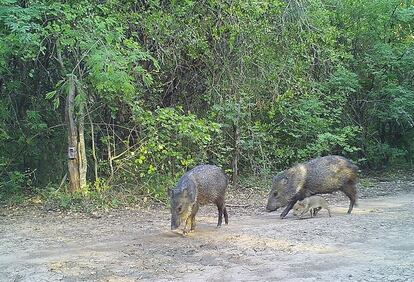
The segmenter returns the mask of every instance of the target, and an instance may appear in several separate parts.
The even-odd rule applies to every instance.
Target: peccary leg
[[[300,192],[297,192],[291,199],[288,204],[284,210],[281,214],[280,217],[283,219],[289,212],[293,207],[297,201],[300,201],[304,199],[305,197],[304,193]]]
[[[222,223],[223,211],[222,207],[218,206],[218,222],[217,227],[220,227]]]
[[[313,209],[314,215],[315,217],[322,208],[320,207],[316,208]]]
[[[192,218],[190,215],[186,220],[185,225],[183,230],[183,234],[186,235],[190,230],[190,226],[192,226]]]
[[[355,185],[347,185],[349,186],[345,186],[342,190],[345,194],[350,200],[350,203],[349,208],[347,213],[350,214],[352,211],[356,201],[356,189]]]
[[[303,218],[304,215],[309,212],[309,207],[305,207],[301,214],[301,217],[299,218]],[[311,216],[311,219],[313,217],[312,213],[312,209],[310,212]]]
[[[191,227],[190,231],[194,231],[195,229],[196,224],[195,221],[195,215],[197,214],[199,207],[199,205],[198,204],[194,204],[190,217],[191,219]]]
[[[225,207],[224,205],[224,201],[220,201],[217,203],[218,213],[218,222],[217,227],[220,227],[222,223],[222,220],[224,212]]]
[[[302,219],[309,210],[310,209],[307,209],[305,208],[300,215],[299,218]],[[312,211],[311,213],[311,218],[312,216]]]
[[[225,223],[227,226],[228,222],[228,215],[226,207],[224,206],[223,212],[224,214]]]
[[[329,217],[331,217],[331,214],[330,209],[331,208],[327,207],[326,208],[328,212]]]

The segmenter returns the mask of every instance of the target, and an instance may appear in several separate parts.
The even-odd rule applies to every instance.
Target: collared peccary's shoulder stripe
[[[292,173],[292,171],[295,175],[295,181],[290,184],[293,185],[296,192],[299,192],[303,187],[306,181],[309,171],[306,166],[307,165],[301,164],[299,164],[295,166],[290,173]]]

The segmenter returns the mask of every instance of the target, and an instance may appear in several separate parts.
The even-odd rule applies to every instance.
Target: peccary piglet
[[[293,167],[282,172],[273,177],[272,186],[268,199],[266,209],[269,211],[274,211],[281,207],[286,206],[280,217],[284,218],[293,207],[295,203],[313,195],[331,193],[337,191],[342,191],[350,199],[350,203],[348,213],[351,213],[357,197],[356,183],[357,181],[358,167],[346,158],[339,156],[332,155],[328,156],[316,158],[304,163],[298,164]]]
[[[225,195],[228,183],[227,175],[218,167],[213,165],[199,165],[186,173],[181,177],[176,187],[170,190],[171,208],[171,230],[177,230],[183,222],[185,225],[183,231],[184,234],[195,229],[195,216],[197,213],[200,206],[211,203],[215,204],[218,209],[218,222],[217,227],[221,226],[223,216],[224,214],[225,223],[228,224],[228,216],[225,204]]]
[[[301,201],[299,201],[294,205],[293,210],[293,214],[302,218],[306,213],[310,212],[311,216],[312,217],[316,216],[317,212],[321,209],[323,208],[327,210],[328,212],[329,217],[331,217],[330,209],[325,199],[319,196],[310,196]]]

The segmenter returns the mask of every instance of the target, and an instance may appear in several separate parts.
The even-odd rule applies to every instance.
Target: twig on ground
[[[246,208],[251,206],[250,204],[242,205],[230,204],[226,204],[226,207],[231,207],[242,208]]]

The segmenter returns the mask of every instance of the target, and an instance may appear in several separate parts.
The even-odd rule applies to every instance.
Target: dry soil
[[[414,184],[410,181],[388,182],[377,181],[368,187],[361,188],[359,205],[350,216],[346,214],[348,200],[339,194],[326,197],[333,210],[331,219],[323,209],[316,218],[299,220],[290,215],[284,221],[279,218],[280,211],[268,214],[263,209],[266,199],[265,193],[257,194],[253,190],[233,191],[228,195],[230,224],[218,229],[214,226],[217,220],[216,207],[204,206],[197,217],[197,229],[187,237],[169,231],[170,222],[169,211],[165,208],[151,209],[147,211],[128,209],[93,215],[50,212],[34,209],[0,209],[0,281],[178,281],[406,281],[414,281]]]

